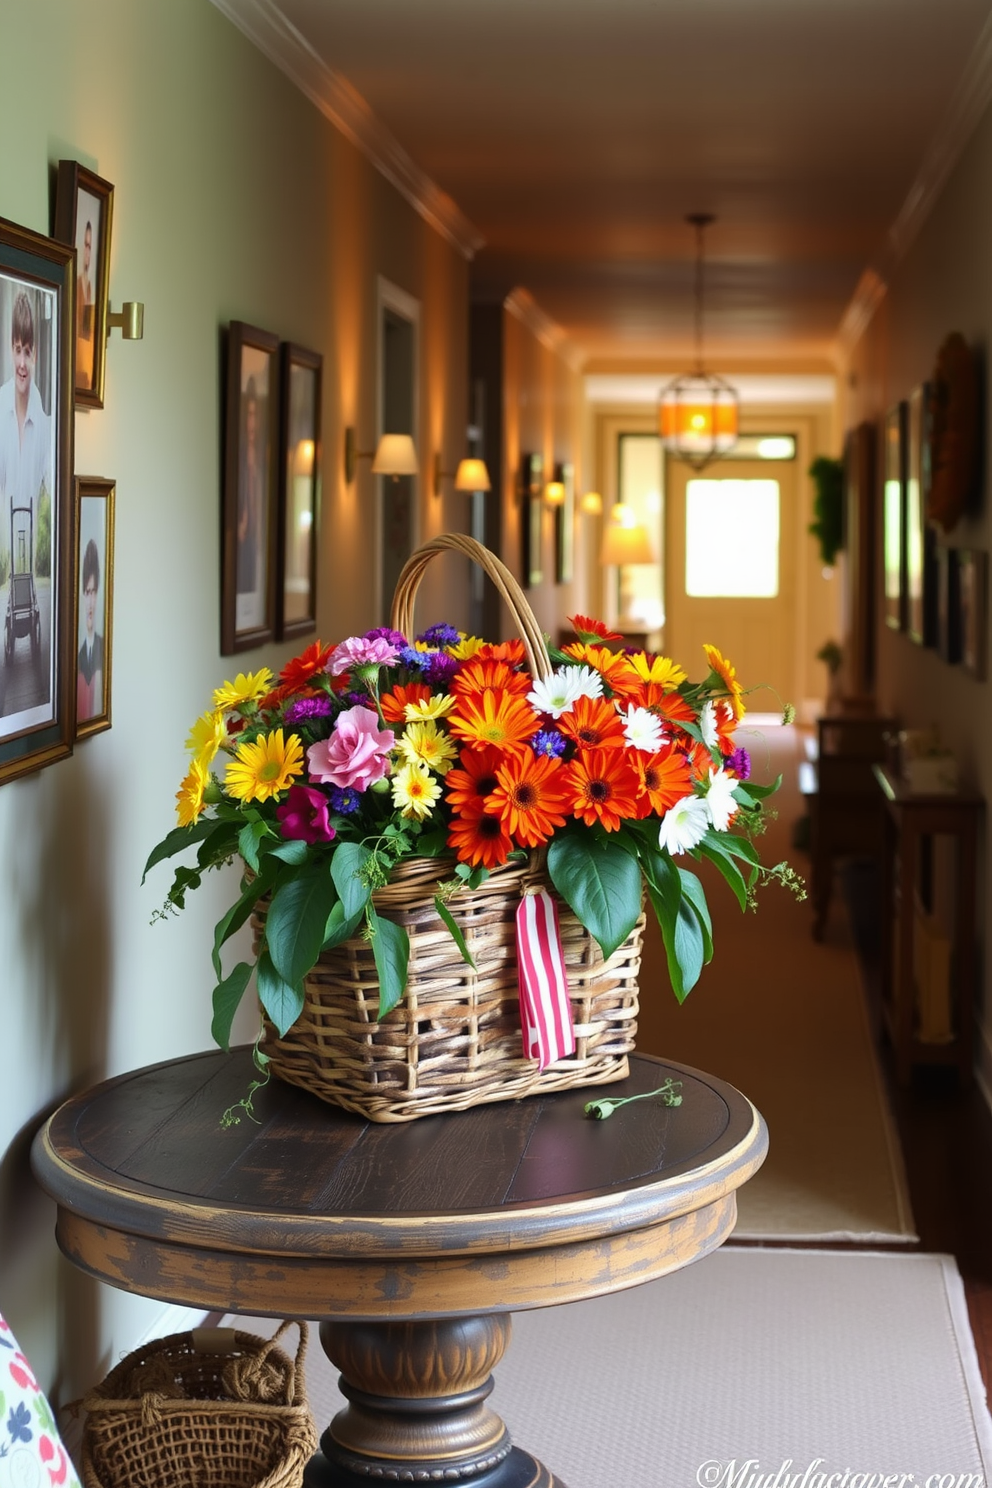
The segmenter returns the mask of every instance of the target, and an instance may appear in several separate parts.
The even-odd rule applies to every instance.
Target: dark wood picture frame
[[[254,648],[272,639],[275,633],[278,546],[279,340],[275,335],[240,321],[231,322],[227,337],[221,553],[221,655],[230,655]]]
[[[75,738],[78,740],[111,728],[112,620],[114,583],[114,527],[115,481],[100,477],[75,477],[76,540],[74,569],[76,605],[74,630],[76,650],[75,661],[76,712]]]
[[[109,277],[114,187],[75,160],[59,160],[56,184],[55,238],[74,248],[76,268],[74,367],[73,381],[77,406],[104,408]]]
[[[543,562],[542,549],[544,501],[543,496],[543,456],[539,454],[525,454],[521,456],[520,495],[521,508],[520,515],[522,556],[521,563],[524,589],[536,587],[543,582]]]
[[[294,343],[284,342],[281,349],[281,404],[279,462],[278,570],[276,614],[276,638],[282,640],[316,631],[317,563],[321,481],[321,435],[322,355]]]
[[[849,639],[848,646],[849,688],[854,697],[870,696],[874,685],[875,655],[876,579],[875,575],[877,494],[878,490],[877,429],[873,421],[864,421],[849,431],[845,445],[844,467],[845,481],[843,515],[844,546],[849,574],[848,605]]]
[[[883,434],[883,545],[882,557],[884,613],[886,624],[895,629],[906,630],[908,617],[906,492],[907,404],[901,401],[886,415]]]
[[[971,549],[961,549],[958,554],[958,573],[960,616],[960,662],[965,672],[978,680],[984,680],[987,670],[988,590],[988,552]]]
[[[907,423],[906,498],[907,629],[911,639],[924,646],[934,646],[936,639],[936,532],[926,517],[930,483],[930,429],[931,409],[929,384],[922,384],[913,391],[908,402]]]
[[[34,439],[29,460],[21,453],[17,472],[7,470],[8,452],[0,435],[0,590],[3,595],[3,648],[0,654],[0,785],[70,755],[75,731],[75,691],[71,641],[74,539],[72,382],[75,272],[73,248],[0,218],[0,416],[25,396]],[[26,376],[26,391],[22,394],[17,383]]]
[[[555,532],[556,584],[572,583],[574,575],[575,520],[575,487],[574,466],[573,462],[558,462],[555,467],[555,480],[561,483],[564,488],[564,501],[555,508]]]
[[[937,549],[937,650],[942,659],[950,665],[957,664],[961,658],[961,618],[958,550],[940,545]]]

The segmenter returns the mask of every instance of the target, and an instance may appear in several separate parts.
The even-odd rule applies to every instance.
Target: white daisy
[[[586,664],[572,669],[573,673],[577,679],[578,696],[584,696],[594,699],[600,698],[603,694],[603,680],[600,673]]]
[[[527,697],[535,711],[550,715],[555,719],[571,711],[580,696],[599,697],[602,692],[602,681],[598,673],[593,673],[589,667],[574,667],[564,666],[556,669],[548,679],[540,679],[535,682]]]
[[[696,846],[705,835],[709,825],[709,815],[705,799],[691,795],[679,800],[667,811],[661,823],[659,833],[659,846],[672,854],[677,854]]]
[[[728,775],[722,766],[717,770],[709,769],[709,787],[704,801],[711,823],[716,831],[726,831],[739,806],[731,794],[738,783],[735,777]]]
[[[707,700],[704,704],[699,717],[699,724],[704,744],[711,749],[716,748],[718,740],[716,708],[712,700]]]
[[[629,706],[624,714],[623,710],[618,708],[621,717],[624,721],[624,731],[627,742],[631,747],[649,753],[654,753],[659,750],[664,739],[664,734],[660,718],[648,709],[636,706]]]

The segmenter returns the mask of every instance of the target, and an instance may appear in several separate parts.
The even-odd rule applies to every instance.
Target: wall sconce
[[[345,430],[344,453],[344,470],[346,483],[350,484],[354,480],[357,459],[372,457],[372,473],[390,476],[394,479],[407,475],[416,475],[420,469],[412,437],[407,434],[383,434],[375,451],[362,451],[355,448],[355,428],[348,425]]]
[[[580,508],[583,513],[591,515],[598,516],[602,514],[603,506],[602,495],[596,491],[590,491],[583,494],[580,503]]]
[[[442,495],[442,480],[454,478],[454,490],[465,492],[488,491],[492,489],[487,466],[483,460],[476,458],[461,459],[455,472],[443,472],[442,467],[442,455],[437,453],[434,460],[433,491],[436,498]]]
[[[293,473],[296,478],[309,478],[313,475],[315,454],[315,444],[313,439],[305,438],[298,441],[295,450],[293,464]]]
[[[108,305],[106,320],[106,335],[109,342],[111,330],[115,328],[120,330],[123,339],[130,340],[143,339],[144,304],[140,302],[123,302],[120,313],[113,313]]]
[[[566,493],[564,483],[559,480],[554,480],[547,483],[544,488],[544,502],[551,507],[559,507],[564,505]]]

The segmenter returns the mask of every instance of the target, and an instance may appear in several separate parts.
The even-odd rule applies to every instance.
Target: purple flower
[[[425,653],[428,659],[425,671],[426,680],[432,685],[443,688],[447,686],[456,673],[460,670],[461,661],[442,652]]]
[[[365,632],[364,639],[370,641],[381,639],[385,640],[399,652],[408,645],[407,639],[402,633],[387,626],[380,626]]]
[[[284,715],[284,723],[289,724],[296,724],[310,719],[328,717],[332,711],[333,705],[331,699],[325,696],[298,699],[289,704]]]
[[[343,700],[351,706],[368,706],[369,696],[368,692],[350,691],[344,694]]]
[[[282,835],[287,839],[301,840],[311,845],[332,840],[336,834],[328,819],[328,799],[322,791],[295,783],[290,789],[286,801],[277,807],[276,814],[281,824]]]
[[[430,658],[433,654],[418,650],[415,646],[406,645],[400,652],[399,659],[404,666],[422,671],[426,668]]]
[[[740,781],[747,781],[751,772],[751,763],[748,751],[743,748],[737,748],[728,758],[727,765]]]
[[[352,814],[360,809],[361,801],[359,793],[351,787],[345,787],[331,786],[329,792],[331,807],[336,813],[346,815]]]
[[[460,632],[456,628],[442,622],[433,625],[416,638],[427,645],[440,647],[457,644],[461,638]]]
[[[349,637],[338,645],[329,658],[326,669],[332,675],[336,675],[359,668],[393,664],[398,658],[398,649],[381,636],[370,640],[364,637]]]
[[[531,741],[535,754],[551,757],[560,757],[564,752],[567,746],[567,742],[564,736],[556,729],[538,731]]]

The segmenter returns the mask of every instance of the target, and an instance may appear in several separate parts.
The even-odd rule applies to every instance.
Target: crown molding
[[[345,77],[327,66],[300,31],[282,13],[276,0],[211,0],[215,7],[285,74],[335,127],[340,130],[428,223],[470,261],[484,244],[484,237],[464,215],[454,201],[413,160]]]
[[[843,315],[838,332],[838,345],[842,352],[849,353],[866,330],[887,291],[887,282],[875,268],[869,267],[863,271],[853,296]]]
[[[503,308],[529,330],[541,344],[561,358],[574,371],[580,371],[585,359],[580,348],[570,341],[564,329],[541,309],[530,292],[522,286],[517,286],[503,300]]]

